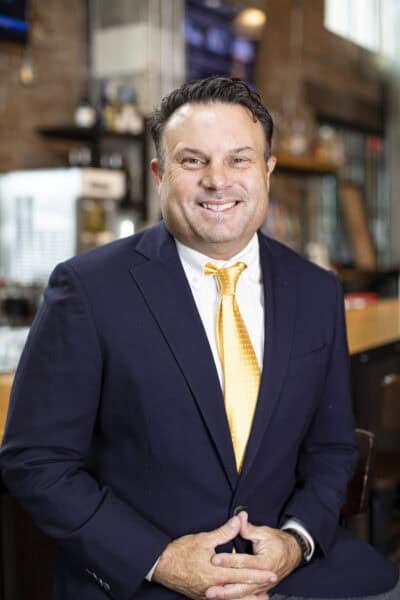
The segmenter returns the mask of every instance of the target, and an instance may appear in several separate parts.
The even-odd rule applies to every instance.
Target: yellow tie
[[[207,263],[204,268],[204,274],[209,275],[215,275],[218,281],[220,293],[217,315],[216,329],[217,345],[224,376],[224,401],[235,454],[237,469],[240,473],[256,407],[260,381],[260,371],[254,349],[244,322],[241,316],[235,295],[236,286],[239,276],[247,266],[245,263],[239,262],[230,267],[219,269],[211,263]]]

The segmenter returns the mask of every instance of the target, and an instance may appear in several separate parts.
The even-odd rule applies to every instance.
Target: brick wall
[[[337,104],[338,118],[343,110],[343,103],[347,103],[347,115],[355,119],[359,117],[360,106],[380,110],[382,103],[382,71],[374,55],[367,51],[330,32],[324,28],[324,0],[269,0],[268,5],[268,22],[260,42],[257,69],[257,78],[258,88],[264,100],[271,109],[283,113],[291,112],[295,103],[297,113],[311,124],[314,120],[315,110],[307,97],[305,82],[311,81],[332,91],[340,100]],[[295,6],[300,7],[297,21]]]
[[[86,0],[52,0],[48,2],[41,0],[30,0],[31,12],[31,29],[29,41],[26,49],[21,45],[5,42],[0,42],[0,172],[18,169],[59,166],[66,163],[67,145],[46,141],[35,132],[36,128],[41,126],[71,123],[75,106],[80,96],[87,74],[87,49]],[[19,69],[26,50],[35,69],[35,79],[32,85],[25,87],[19,82]]]

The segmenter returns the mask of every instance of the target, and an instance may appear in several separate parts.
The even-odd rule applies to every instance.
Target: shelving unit
[[[336,260],[335,252],[340,245],[337,235],[338,209],[337,194],[338,188],[337,183],[340,165],[332,161],[320,160],[311,155],[303,155],[297,156],[277,151],[274,155],[277,159],[275,171],[271,180],[271,190],[270,205],[265,230],[270,235],[285,243],[301,254],[308,255],[309,251],[308,243],[312,242],[326,248],[330,259]]]
[[[70,125],[61,125],[50,127],[43,127],[38,129],[39,134],[50,140],[76,143],[80,142],[90,146],[92,157],[92,166],[99,167],[102,153],[109,152],[117,152],[121,154],[130,178],[130,184],[132,205],[140,211],[144,219],[146,217],[147,195],[147,179],[144,168],[147,163],[147,143],[146,132],[137,134],[109,131],[96,127],[87,128]]]
[[[137,134],[109,131],[95,127],[88,128],[68,125],[64,126],[60,126],[39,128],[38,132],[42,135],[48,138],[69,140],[72,141],[84,141],[92,143],[97,143],[100,139],[113,138],[136,142],[144,141],[145,133]]]
[[[317,159],[312,156],[299,156],[277,153],[275,155],[277,159],[277,164],[276,169],[279,171],[293,172],[299,174],[306,174],[310,175],[314,174],[319,175],[336,175],[339,169],[339,164],[328,161],[322,161]]]

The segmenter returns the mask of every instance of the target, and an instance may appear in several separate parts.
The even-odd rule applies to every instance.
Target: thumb
[[[239,534],[240,528],[240,519],[236,516],[235,516],[218,528],[212,531],[208,534],[210,540],[210,544],[214,548],[215,546],[223,544],[233,540]]]
[[[259,528],[249,523],[248,519],[248,515],[246,512],[242,512],[239,514],[240,524],[240,536],[244,539],[252,541],[258,540],[259,536]]]

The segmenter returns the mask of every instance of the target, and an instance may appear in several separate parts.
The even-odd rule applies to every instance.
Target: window
[[[381,48],[381,0],[325,0],[325,27],[336,34],[346,38],[351,41],[374,52],[379,52]]]

